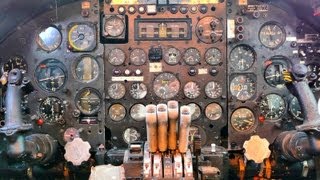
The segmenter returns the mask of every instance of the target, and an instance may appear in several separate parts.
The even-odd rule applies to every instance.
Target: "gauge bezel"
[[[191,104],[195,104],[199,109],[200,113],[198,117],[194,118],[192,118],[192,116],[193,112],[191,115],[191,121],[195,121],[199,119],[201,119],[199,118],[203,115],[202,110],[202,108],[199,104],[194,102],[189,102],[191,103],[185,104],[190,107],[189,105]]]
[[[319,91],[320,89],[320,84],[318,87],[313,85],[317,82],[314,82],[318,80],[319,85],[320,83],[320,76],[318,75],[317,74],[317,78],[313,80],[312,80],[309,78],[311,73],[310,74],[309,67],[310,65],[315,66],[316,66],[319,72],[320,72],[320,64],[317,62],[311,62],[307,64],[306,64],[308,71],[307,75],[308,83],[310,88],[315,91]],[[312,85],[313,87],[310,86]]]
[[[298,103],[300,107],[299,100],[296,98],[298,97],[293,96],[288,103],[288,110],[291,116],[295,119],[299,121],[302,121],[303,123],[304,119],[304,118],[297,117],[292,111],[292,101],[295,99],[297,99],[297,103]],[[301,113],[303,116],[302,110],[301,108]]]
[[[208,48],[205,52],[204,57],[205,61],[208,65],[215,66],[220,65],[222,63],[223,55],[223,54],[219,48],[215,47],[212,47]],[[218,63],[212,63],[208,62],[207,54],[211,51],[214,50],[212,49],[219,51],[220,55],[220,58]]]
[[[171,66],[173,66],[179,64],[181,60],[183,55],[180,50],[176,47],[172,46],[168,46],[167,48],[166,46],[164,53],[163,58],[166,63],[167,64]],[[179,54],[178,58],[179,57],[178,59],[177,57],[177,62],[173,63],[169,62],[167,58],[167,56],[169,49],[176,49]]]
[[[96,25],[91,22],[71,22],[67,27],[67,39],[68,49],[74,52],[88,52],[92,51],[96,48],[97,44],[97,30]],[[77,25],[85,25],[91,28],[92,28],[94,35],[93,43],[89,46],[87,48],[81,49],[77,47],[75,47],[71,40],[72,40],[71,37],[72,31],[70,30],[76,26]]]
[[[230,116],[230,124],[233,130],[237,132],[238,133],[243,134],[247,134],[252,132],[255,131],[258,125],[257,117],[256,114],[248,107],[242,106],[240,107],[239,107],[232,111],[231,115]],[[235,112],[239,110],[240,109],[245,109],[250,111],[253,116],[254,120],[253,118],[254,122],[253,125],[248,129],[243,131],[236,128],[234,126],[232,122],[232,117]]]
[[[112,49],[108,52],[107,59],[108,57],[108,63],[112,65],[113,66],[120,66],[124,64],[127,58],[126,55],[126,53],[124,52],[125,51],[120,48],[114,48]],[[122,62],[120,63],[122,64],[115,64],[111,62],[110,61],[111,52],[114,50],[119,50],[124,54],[124,58]]]
[[[230,81],[228,86],[228,90],[230,93],[230,95],[235,97],[237,101],[245,102],[246,101],[251,100],[255,98],[257,93],[257,78],[255,74],[249,73],[237,73],[230,76]],[[237,77],[239,77],[240,76],[246,76],[248,79],[248,77],[252,79],[254,83],[254,87],[255,89],[253,95],[249,98],[245,100],[237,99],[239,98],[234,95],[233,94],[231,88],[231,84],[233,80]]]
[[[154,77],[152,83],[152,90],[154,94],[155,94],[157,98],[159,98],[163,100],[166,100],[171,99],[177,96],[178,95],[179,95],[181,88],[181,82],[178,77],[177,74],[171,72],[165,71],[154,75]],[[154,88],[154,86],[155,80],[161,75],[166,73],[171,74],[177,79],[177,80],[179,84],[179,88],[173,97],[165,98],[162,97],[157,94]]]
[[[84,88],[83,88],[77,92],[76,96],[74,102],[75,100],[75,104],[77,108],[77,110],[78,108],[80,112],[85,115],[93,115],[99,112],[102,106],[102,97],[99,91],[98,90],[91,87],[86,87]],[[80,96],[81,98],[81,94],[85,92],[86,90],[90,90],[90,91],[95,93],[98,97],[99,99],[99,103],[98,108],[94,109],[94,111],[88,112],[85,111],[81,106],[80,104],[79,106],[79,101],[78,103]]]
[[[266,72],[269,67],[276,64],[280,64],[284,66],[286,66],[287,69],[290,69],[291,67],[290,60],[285,56],[280,55],[277,55],[273,56],[264,62],[264,64],[268,64],[264,67],[263,73],[263,77],[265,81],[268,85],[268,86],[279,89],[282,89],[286,86],[283,84],[273,85],[268,82],[266,78]],[[270,63],[267,62],[270,61]]]
[[[196,99],[200,97],[201,93],[201,88],[198,82],[196,81],[189,81],[185,83],[183,87],[183,93],[186,98],[191,99]],[[191,97],[186,94],[186,89],[185,91],[186,85],[190,84],[191,83],[197,84],[196,85],[198,89],[198,93],[199,92],[198,96],[194,97]]]
[[[219,81],[209,81],[209,82],[208,81],[204,87],[204,91],[206,96],[211,99],[216,99],[220,98],[223,94],[223,87],[221,82]],[[220,92],[219,96],[215,97],[211,96],[208,96],[207,90],[207,86],[210,84],[208,83],[214,83],[219,85],[221,89],[221,94]]]
[[[127,90],[125,84],[124,84],[120,82],[113,82],[109,84],[106,90],[108,95],[111,99],[118,100],[124,98],[126,96]],[[124,87],[125,92],[124,93],[120,98],[114,98],[114,96],[111,96],[109,92],[109,88],[113,85],[115,84],[119,84],[123,87]]]
[[[210,121],[214,122],[220,120],[223,116],[224,111],[223,108],[219,103],[215,102],[210,102],[212,103],[207,104],[205,108],[204,109],[204,114],[206,118]],[[207,108],[211,105],[218,105],[216,106],[220,107],[221,111],[221,113],[219,117],[218,118],[210,119],[207,115]]]
[[[103,22],[103,30],[105,34],[103,35],[108,36],[114,38],[116,38],[122,36],[126,29],[126,26],[124,18],[120,17],[122,16],[116,15],[111,15],[107,17],[106,16]],[[112,35],[108,32],[110,32],[109,29],[106,28],[107,21],[110,21],[110,19],[118,19],[122,22],[123,28],[121,32],[117,35]]]
[[[200,50],[194,47],[190,47],[186,49],[185,50],[182,55],[182,58],[186,65],[193,66],[199,65],[201,63],[202,55],[201,57],[201,52],[199,51]],[[192,49],[196,51],[198,53],[193,53],[199,55],[199,61],[195,63],[188,63],[188,61],[186,59],[186,53],[191,50],[192,50]]]
[[[276,93],[273,92],[265,95],[261,98],[261,103],[264,100],[265,100],[266,97],[271,95],[275,95],[281,98],[284,104],[284,106],[285,106],[283,111],[280,117],[278,118],[273,119],[269,118],[268,119],[264,113],[262,113],[261,106],[261,104],[259,106],[260,113],[264,116],[267,121],[272,122],[277,122],[282,120],[282,117],[284,117],[287,111],[288,107],[287,108],[288,104],[287,106],[288,102],[284,99],[284,97],[277,93]]]
[[[148,57],[146,51],[145,51],[141,48],[135,48],[131,50],[129,54],[129,61],[131,65],[137,66],[141,66],[146,64]],[[132,57],[131,57],[133,52],[135,51],[139,51],[143,52],[143,54],[145,57],[145,61],[142,62],[144,63],[140,63],[138,64],[133,62],[135,61],[132,61]]]
[[[257,54],[253,47],[249,46],[251,45],[244,44],[241,44],[234,46],[232,49],[229,54],[229,58],[230,64],[232,67],[234,69],[238,71],[243,72],[250,70],[254,65],[257,60]],[[252,52],[253,56],[253,60],[249,67],[245,69],[239,69],[237,64],[234,64],[234,61],[230,60],[232,59],[231,56],[236,49],[238,49],[239,48],[247,48]],[[238,62],[238,59],[237,60]]]
[[[86,54],[84,54],[82,55],[77,58],[76,59],[73,63],[72,66],[72,74],[74,78],[78,81],[82,83],[90,83],[95,81],[99,78],[100,74],[99,71],[100,73],[100,64],[96,57],[92,56],[94,55]],[[98,74],[92,79],[88,81],[84,81],[80,79],[79,78],[77,75],[76,71],[77,67],[80,62],[84,57],[88,57],[92,59],[93,61],[97,63],[98,67]]]
[[[110,105],[107,112],[109,118],[114,122],[121,122],[125,120],[128,114],[126,107],[122,104],[120,103],[114,103]],[[113,106],[116,106],[114,105],[118,105],[122,107],[123,107],[124,111],[124,115],[122,119],[118,120],[113,119],[111,116],[111,115],[110,111]]]
[[[40,28],[42,29],[38,30],[36,34],[37,34],[35,39],[36,43],[41,50],[48,52],[52,52],[56,50],[61,46],[63,40],[62,31],[61,33],[61,28],[60,28],[55,25],[50,25],[44,28]],[[60,38],[59,43],[55,48],[51,49],[47,49],[43,47],[39,41],[39,34],[43,32],[49,28],[51,27],[55,29],[59,32],[59,36]]]
[[[45,100],[50,99],[55,99],[60,102],[59,104],[64,107],[63,102],[60,98],[53,96],[47,96],[49,97],[45,97],[40,103],[38,108],[39,112],[39,116],[46,122],[44,123],[57,123],[62,124],[61,122],[49,120],[43,116],[43,114],[41,108],[42,107]],[[61,116],[63,117],[65,113],[65,107],[62,112],[61,110]]]
[[[262,45],[267,48],[274,50],[279,48],[280,47],[284,44],[286,40],[287,34],[285,27],[280,23],[276,21],[269,21],[265,23],[260,27],[258,34],[259,41],[261,44]],[[282,36],[281,43],[274,47],[270,47],[265,44],[261,41],[261,32],[264,27],[268,25],[273,25],[278,26],[281,30],[281,31],[284,36]]]
[[[148,92],[148,88],[146,84],[142,82],[133,82],[130,86],[129,93],[132,98],[136,100],[140,100],[145,98],[147,96]],[[146,90],[145,93],[145,95],[141,98],[136,98],[133,96],[131,90],[132,92],[132,86],[135,84],[139,84],[140,86],[144,86]]]
[[[135,119],[132,115],[132,110],[134,106],[140,105],[144,106],[145,109],[146,107],[147,106],[141,103],[137,103],[133,104],[130,108],[129,111],[130,119],[131,117],[134,121],[139,122],[144,122],[145,121],[145,117],[143,120],[139,120]]]

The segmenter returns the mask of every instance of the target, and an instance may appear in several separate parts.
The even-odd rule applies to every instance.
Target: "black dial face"
[[[166,63],[170,65],[174,65],[178,64],[181,58],[181,54],[179,50],[177,48],[171,47],[165,50],[164,59]]]
[[[92,115],[98,112],[100,108],[102,103],[100,94],[97,90],[90,88],[86,88],[84,89],[83,89],[77,94],[76,99],[76,105],[77,107],[83,114],[88,115]]]
[[[236,110],[235,110],[231,116],[231,124],[234,129],[239,132],[247,132],[253,128],[255,124],[255,117],[253,113],[250,109],[244,108],[240,108]]]
[[[174,74],[170,73],[162,73],[156,77],[153,83],[153,89],[156,95],[162,99],[169,99],[175,97],[178,93],[180,89],[180,83],[178,79]]]
[[[109,117],[114,121],[120,121],[124,119],[126,115],[126,110],[124,106],[120,104],[113,104],[109,109]]]
[[[286,38],[286,33],[284,29],[279,23],[275,22],[268,22],[261,27],[259,34],[259,38],[261,43],[266,47],[273,49],[275,49],[279,47],[285,42]]]
[[[317,64],[309,64],[308,66],[307,64],[308,72],[308,76],[309,86],[314,90],[320,90],[320,66]]]
[[[218,65],[220,64],[222,59],[222,55],[221,51],[217,48],[210,48],[206,51],[205,56],[205,61],[210,65]]]
[[[65,120],[63,119],[63,115],[65,111],[65,106],[64,106],[62,101],[59,99],[55,97],[47,97],[41,102],[39,110],[40,114],[40,115],[44,120],[45,122],[50,123],[57,123],[64,124]]]
[[[123,33],[125,29],[125,24],[123,19],[115,15],[113,15],[106,19],[105,20],[105,28],[104,26],[105,31],[105,35],[108,36],[117,37],[123,34]]]
[[[265,75],[264,76],[266,81],[270,86],[280,88],[284,87],[285,83],[284,79],[283,78],[283,71],[287,70],[288,69],[286,64],[285,63],[277,62],[271,62],[273,63],[268,66],[267,67],[265,71]]]
[[[140,66],[146,63],[147,57],[147,56],[144,50],[140,49],[137,48],[137,49],[132,50],[130,54],[130,61],[133,65]]]
[[[74,51],[90,51],[94,49],[96,45],[96,29],[94,25],[92,24],[75,24],[71,26],[68,33],[68,37],[69,49],[73,50]]]
[[[195,98],[199,97],[200,93],[200,89],[199,85],[195,82],[194,82],[191,81],[187,83],[184,87],[184,94],[187,98],[191,99],[195,99]]]
[[[222,88],[221,84],[217,82],[212,81],[208,83],[207,84],[205,87],[205,93],[207,97],[214,99],[218,98],[222,96]]]
[[[302,110],[299,103],[298,99],[295,97],[291,99],[289,106],[289,111],[292,116],[296,119],[302,121],[304,120],[304,116],[302,112]]]
[[[222,111],[223,113],[221,106],[219,104],[215,103],[212,103],[208,105],[205,110],[205,114],[208,119],[214,121],[220,119],[222,115]]]
[[[55,27],[50,26],[40,32],[37,37],[36,41],[40,48],[46,51],[51,52],[49,51],[53,51],[56,49],[60,46],[62,40],[62,36],[60,31]]]
[[[145,105],[141,104],[136,104],[132,106],[130,110],[130,114],[131,118],[135,120],[136,121],[144,121],[146,116],[146,109]]]
[[[231,94],[241,101],[245,101],[251,98],[255,95],[256,89],[256,83],[253,78],[247,75],[239,75],[235,77],[231,80],[230,87]]]
[[[268,94],[270,95],[266,95],[262,100],[260,104],[260,109],[263,116],[268,120],[278,120],[285,114],[286,110],[286,103],[284,99],[280,96],[276,94]]]
[[[67,78],[65,65],[59,61],[55,59],[49,59],[40,63],[37,67],[35,71],[35,75],[38,85],[39,83],[40,88],[46,91],[51,92],[55,92],[59,90],[63,87],[65,83]]]
[[[13,56],[15,57],[11,57],[8,61],[8,62],[3,65],[3,72],[8,74],[12,69],[19,69],[23,72],[26,72],[27,70],[27,65],[24,59],[20,56]]]
[[[110,51],[108,59],[109,63],[115,66],[117,66],[122,65],[125,61],[126,56],[125,55],[124,51],[118,48],[114,48],[116,49],[113,49]]]
[[[145,84],[141,83],[133,83],[130,90],[130,95],[135,99],[143,99],[147,94],[147,86]]]
[[[129,144],[136,141],[140,140],[141,136],[141,135],[138,131],[137,129],[133,128],[127,128],[123,133],[123,138],[126,143]]]
[[[126,92],[126,88],[125,87],[122,83],[116,82],[114,83],[112,83],[108,88],[108,92],[109,96],[113,99],[120,99],[124,97]]]
[[[238,46],[237,46],[233,49],[232,50],[230,54],[230,61],[233,68],[240,71],[245,71],[251,68],[251,67],[256,59],[256,54],[253,48],[247,45],[240,45]]]
[[[99,67],[98,63],[94,58],[94,57],[87,55],[83,56],[78,60],[78,61],[76,65],[75,72],[76,78],[82,82],[88,83],[94,80],[98,77],[99,73]]]
[[[196,65],[200,63],[201,58],[199,50],[198,50],[195,48],[190,48],[186,50],[183,56],[183,58],[186,64],[191,65]]]

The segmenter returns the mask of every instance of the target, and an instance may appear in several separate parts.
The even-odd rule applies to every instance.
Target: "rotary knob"
[[[90,144],[86,141],[84,141],[80,138],[76,137],[78,138],[74,138],[73,141],[69,142],[65,145],[65,151],[66,151],[64,156],[67,161],[72,162],[73,165],[78,166],[82,164],[80,163],[87,161],[90,157],[91,156],[89,152],[90,148],[91,148]]]
[[[244,142],[243,146],[245,150],[245,155],[248,160],[252,160],[256,163],[262,163],[264,159],[269,158],[271,152],[269,149],[269,147],[270,143],[264,138],[260,138],[259,136],[255,135],[253,136],[251,136],[249,140]]]

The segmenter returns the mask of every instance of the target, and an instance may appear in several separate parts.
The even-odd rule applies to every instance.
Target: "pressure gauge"
[[[66,69],[63,63],[55,59],[47,59],[39,64],[36,69],[35,74],[36,80],[41,89],[45,90],[49,92],[55,92],[62,88],[64,85],[66,81],[67,77],[66,73]]]
[[[129,144],[136,141],[140,140],[141,136],[141,135],[138,131],[137,129],[133,128],[127,128],[123,133],[123,138],[126,143]]]
[[[146,63],[147,57],[147,56],[144,50],[138,48],[133,50],[132,50],[130,54],[130,61],[133,65],[140,66]]]
[[[125,55],[124,51],[118,48],[114,48],[116,49],[112,49],[109,54],[108,61],[111,64],[115,66],[117,66],[122,65],[125,61],[126,56]]]
[[[27,65],[24,59],[20,56],[15,56],[11,57],[3,66],[3,70],[2,68],[3,73],[7,73],[7,74],[13,69],[18,69],[22,71],[23,73],[27,72]]]
[[[174,65],[178,64],[181,58],[181,54],[179,50],[178,49],[174,47],[169,47],[171,48],[166,49],[164,55],[164,60],[166,63],[170,65]]]
[[[193,81],[189,82],[184,86],[184,94],[187,98],[191,99],[195,99],[199,97],[200,93],[200,89],[199,85],[195,82],[191,82]]]
[[[41,103],[39,109],[40,115],[44,120],[45,122],[50,123],[58,123],[62,124],[65,122],[63,118],[63,115],[65,111],[65,108],[62,101],[59,99],[55,97],[46,97]]]
[[[267,94],[262,100],[260,104],[260,108],[262,115],[264,115],[265,118],[271,120],[277,120],[279,119],[285,114],[286,110],[286,103],[284,99],[280,96],[276,94]]]
[[[284,28],[277,22],[266,22],[261,28],[259,32],[259,37],[261,44],[268,48],[275,49],[279,47],[285,42],[286,38],[286,33]]]
[[[213,81],[212,81],[208,83],[207,84],[205,87],[205,93],[207,97],[214,99],[218,98],[222,96],[222,85],[221,87],[220,83]]]
[[[199,105],[195,103],[191,103],[187,105],[190,107],[191,113],[191,120],[193,121],[198,119],[201,115],[201,109]]]
[[[95,58],[89,55],[83,55],[85,56],[81,56],[81,57],[76,64],[75,73],[77,79],[81,81],[86,83],[90,82],[94,80],[98,77],[99,73],[99,67],[98,63]]]
[[[222,59],[222,55],[221,51],[217,48],[211,47],[213,48],[210,48],[206,51],[205,56],[205,61],[210,65],[218,65],[220,64]]]
[[[36,41],[40,48],[46,51],[50,52],[56,50],[60,45],[62,41],[62,37],[61,32],[55,27],[51,26],[44,29],[37,35]]]
[[[125,23],[123,19],[118,16],[114,15],[111,16],[105,19],[105,28],[104,26],[105,34],[106,36],[117,37],[123,34],[123,33],[125,29]]]
[[[292,98],[289,104],[289,111],[292,116],[296,119],[302,121],[304,121],[304,116],[302,112],[302,110],[299,103],[298,99],[295,97],[293,98]]]
[[[250,109],[246,108],[239,108],[232,113],[231,118],[231,125],[236,131],[241,132],[247,132],[251,130],[254,127],[255,123],[255,117],[253,113]]]
[[[232,67],[237,70],[241,71],[245,71],[251,68],[251,67],[256,59],[256,53],[253,48],[247,45],[239,45],[232,49],[232,50],[230,53],[230,62]]]
[[[200,53],[198,49],[194,48],[188,48],[185,52],[183,56],[183,58],[186,64],[191,65],[191,66],[199,64],[201,59]]]
[[[169,99],[175,97],[178,93],[180,89],[180,83],[178,79],[174,74],[170,73],[160,73],[155,79],[153,83],[153,89],[156,95],[162,99]]]
[[[205,109],[205,113],[206,117],[210,120],[215,121],[221,118],[222,114],[222,109],[220,105],[216,103],[212,103],[208,105],[207,106]]]
[[[126,88],[125,87],[122,83],[116,82],[114,83],[112,83],[108,88],[108,93],[111,98],[116,99],[120,99],[124,97],[126,92]]]
[[[146,109],[145,105],[141,104],[136,104],[132,106],[130,110],[130,114],[131,118],[135,120],[136,121],[145,121],[146,113]]]
[[[130,94],[134,99],[143,99],[147,94],[147,86],[145,84],[141,83],[134,83],[131,85]]]
[[[68,41],[69,49],[73,51],[92,51],[96,46],[96,28],[93,24],[89,23],[74,23],[76,24],[69,25],[68,37]]]
[[[120,104],[113,104],[109,109],[109,117],[114,121],[120,121],[124,119],[126,115],[126,110],[124,106]]]
[[[79,91],[79,92],[76,96],[76,100],[75,100],[77,108],[84,114],[87,115],[92,115],[98,112],[101,107],[102,102],[100,93],[95,89],[91,88],[85,88]]]
[[[231,94],[241,101],[245,101],[251,98],[255,95],[256,89],[256,83],[254,79],[248,75],[238,75],[231,80],[230,87]]]

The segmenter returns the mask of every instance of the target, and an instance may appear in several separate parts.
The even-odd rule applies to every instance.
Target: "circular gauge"
[[[126,90],[125,86],[121,83],[115,82],[117,83],[112,83],[108,88],[108,93],[111,98],[116,99],[120,99],[124,97],[126,92]]]
[[[39,110],[40,115],[45,121],[46,122],[51,123],[55,122],[63,124],[65,122],[63,118],[63,115],[65,111],[65,108],[62,101],[59,99],[55,97],[47,97],[41,102]]]
[[[56,50],[60,45],[62,41],[62,36],[60,31],[55,27],[50,26],[40,32],[37,37],[36,40],[37,43],[40,47],[42,49],[49,52],[52,51]]]
[[[126,143],[129,144],[136,141],[140,140],[141,136],[141,134],[134,128],[127,128],[123,133],[123,138]]]
[[[109,109],[109,117],[114,121],[120,121],[124,119],[126,115],[126,110],[124,106],[120,104],[113,104]]]
[[[230,53],[230,62],[233,68],[240,71],[245,71],[249,69],[253,64],[256,59],[256,54],[254,50],[254,49],[247,45],[239,45],[232,49],[232,50]]]
[[[109,63],[115,66],[117,66],[122,65],[125,61],[125,55],[124,51],[118,48],[114,48],[116,49],[113,49],[110,51],[108,59]]]
[[[98,63],[94,58],[94,57],[87,55],[83,56],[82,56],[78,62],[77,62],[75,70],[75,74],[77,79],[83,82],[89,82],[97,78],[99,73],[99,67]]]
[[[308,72],[308,77],[309,85],[312,89],[317,90],[319,90],[320,88],[320,66],[316,64],[309,64],[308,66],[307,64]]]
[[[194,138],[196,135],[200,135],[201,139],[201,145],[203,146],[205,145],[207,140],[205,131],[201,127],[195,126],[190,126],[188,141],[189,139],[189,145],[191,145],[193,143],[194,139]]]
[[[260,108],[262,115],[264,115],[265,118],[271,120],[277,120],[281,118],[284,114],[286,109],[286,103],[284,99],[280,96],[276,94],[268,94],[270,95],[266,95],[262,100],[260,104]]]
[[[79,110],[84,114],[87,115],[91,115],[95,113],[97,113],[100,108],[102,103],[101,101],[101,97],[98,91],[94,89],[90,88],[87,88],[83,89],[77,94],[76,99],[76,105]]]
[[[235,77],[231,80],[230,87],[231,94],[241,101],[245,101],[253,97],[256,91],[256,84],[254,80],[250,77],[247,75],[239,75]]]
[[[199,20],[196,26],[195,31],[197,36],[199,40],[205,43],[210,44],[215,43],[222,40],[222,38],[224,30],[221,20],[213,16],[206,16]]]
[[[8,62],[3,65],[3,72],[8,74],[12,69],[20,69],[23,73],[27,71],[27,65],[24,59],[20,56],[13,56],[15,57],[11,57],[8,61]]]
[[[218,98],[222,96],[222,88],[220,84],[220,83],[212,81],[208,83],[207,84],[205,87],[205,93],[207,97],[214,99]]]
[[[216,103],[212,103],[208,105],[205,109],[205,114],[208,119],[211,120],[215,121],[216,120],[220,119],[222,115],[222,109],[220,105]]]
[[[123,34],[123,33],[125,29],[125,23],[123,19],[118,16],[114,15],[111,16],[105,19],[105,27],[104,25],[105,35],[108,36],[117,37]]]
[[[180,83],[178,79],[174,74],[170,73],[162,73],[156,77],[153,83],[153,89],[156,95],[162,99],[169,99],[174,97],[178,94],[180,87]]]
[[[289,111],[294,118],[301,121],[304,121],[304,114],[303,116],[302,110],[299,103],[298,99],[295,96],[290,102],[289,107]]]
[[[250,109],[244,108],[240,108],[233,112],[233,113],[231,116],[231,125],[236,131],[241,132],[246,132],[253,128],[255,123],[255,117],[253,113]]]
[[[205,61],[210,65],[219,65],[221,63],[222,57],[221,51],[217,48],[212,48],[214,47],[210,48],[206,51],[205,56]]]
[[[190,107],[191,113],[191,120],[193,121],[199,118],[201,114],[201,109],[199,105],[195,103],[191,103],[187,105]]]
[[[283,71],[286,70],[287,70],[287,65],[283,64],[285,63],[277,62],[271,62],[273,63],[268,66],[267,67],[265,71],[264,77],[266,81],[270,86],[274,87],[281,88],[285,86],[285,82],[283,76]]]
[[[40,63],[37,67],[35,71],[35,75],[37,82],[42,89],[51,92],[55,92],[63,87],[66,81],[67,77],[66,73],[66,69],[62,62],[59,61],[54,59],[49,59]]]
[[[187,98],[192,99],[197,99],[195,98],[199,97],[200,93],[200,89],[199,85],[195,82],[188,82],[184,87],[184,94]]]
[[[130,56],[130,61],[133,65],[140,66],[144,64],[145,64],[145,63],[147,59],[146,52],[145,54],[144,50],[140,49],[136,48],[138,49],[133,49],[135,50],[131,51]]]
[[[176,48],[173,47],[169,48],[165,50],[164,59],[165,62],[170,65],[174,65],[178,64],[181,58],[181,54],[179,50]]]
[[[196,65],[200,63],[201,58],[199,50],[198,50],[195,48],[188,48],[185,52],[183,56],[183,58],[186,64],[191,65]]]
[[[94,49],[96,45],[96,31],[94,25],[88,24],[73,24],[69,30],[68,35],[68,39],[69,47],[71,50],[80,51],[90,51]]]
[[[142,104],[136,104],[132,106],[130,110],[130,116],[136,121],[144,121],[146,116],[146,107]]]
[[[145,84],[141,83],[133,83],[130,90],[130,95],[135,99],[143,99],[147,94],[147,86]]]
[[[275,49],[279,47],[285,42],[286,38],[286,33],[284,29],[279,23],[275,22],[268,22],[262,26],[259,32],[259,37],[260,41],[264,46],[268,48]]]

